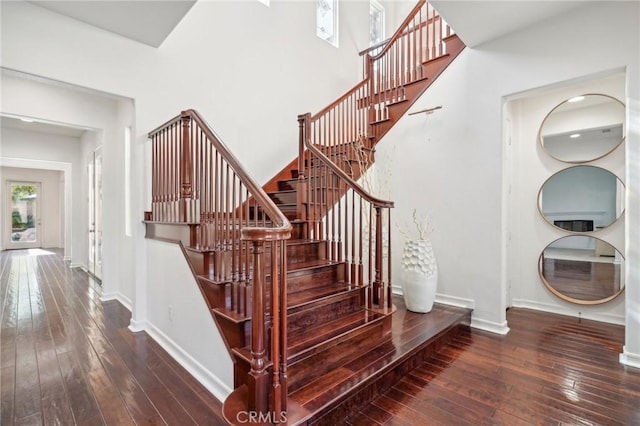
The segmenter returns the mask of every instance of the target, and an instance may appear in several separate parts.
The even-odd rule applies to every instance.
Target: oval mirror
[[[544,285],[557,296],[567,301],[579,304],[598,304],[606,302],[618,296],[624,289],[624,259],[620,252],[607,242],[594,237],[578,235],[563,237],[546,246],[539,259],[539,272]]]
[[[587,232],[596,231],[610,225],[620,217],[624,209],[624,184],[612,173],[604,169],[593,166],[574,166],[562,170],[551,176],[542,186],[538,194],[538,209],[547,222],[561,229],[573,232]]]
[[[592,161],[607,155],[623,142],[625,131],[625,107],[623,103],[610,96],[598,94],[586,94],[569,99],[556,106],[544,119],[539,132],[539,140],[544,150],[553,157],[564,162],[576,163]]]

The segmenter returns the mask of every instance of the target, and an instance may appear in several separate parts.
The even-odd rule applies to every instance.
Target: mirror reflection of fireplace
[[[594,230],[594,226],[593,220],[554,220],[553,224],[558,227],[565,230],[575,232],[590,232]]]

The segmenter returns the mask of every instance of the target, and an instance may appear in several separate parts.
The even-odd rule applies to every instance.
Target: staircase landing
[[[435,304],[430,314],[417,314],[406,310],[402,297],[394,296],[393,302],[397,309],[392,317],[391,334],[390,339],[385,339],[375,350],[362,353],[358,359],[346,362],[338,375],[331,373],[310,382],[289,394],[287,425],[331,425],[342,424],[349,415],[356,412],[400,380],[411,370],[420,364],[434,352],[445,345],[460,332],[470,327],[471,309]],[[240,400],[243,396],[241,390],[237,396]]]

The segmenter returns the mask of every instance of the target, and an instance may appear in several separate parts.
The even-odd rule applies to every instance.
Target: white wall
[[[176,244],[152,240],[147,241],[147,261],[148,279],[153,285],[163,289],[163,291],[149,291],[147,303],[150,307],[146,328],[147,332],[218,398],[222,402],[233,388],[233,363],[194,278],[180,247]],[[162,259],[174,259],[169,262]],[[162,309],[153,309],[153,307],[162,307]]]
[[[41,192],[38,197],[40,220],[39,228],[41,245],[45,248],[53,248],[64,247],[64,239],[61,239],[61,226],[63,222],[63,213],[64,195],[61,189],[61,171],[6,167],[0,167],[0,182],[3,194],[2,205],[10,199],[10,193],[5,193],[8,181],[27,182],[41,182]],[[5,248],[10,248],[8,241],[10,237],[10,218],[6,217],[7,211],[3,207],[0,212],[0,240]]]
[[[387,162],[393,162],[392,192],[396,205],[393,218],[399,223],[410,223],[413,208],[431,214],[434,230],[432,240],[439,268],[438,300],[474,307],[472,325],[498,332],[508,332],[505,310],[509,293],[507,272],[514,255],[507,243],[512,227],[518,227],[518,220],[536,220],[535,193],[529,197],[520,217],[508,216],[507,205],[511,171],[517,166],[505,162],[504,145],[511,126],[504,121],[503,104],[506,97],[534,89],[613,70],[626,70],[626,88],[620,97],[628,106],[628,125],[626,149],[628,162],[638,161],[639,138],[637,114],[640,91],[638,2],[597,2],[508,36],[464,51],[414,106],[413,110],[442,105],[442,109],[431,115],[406,116],[391,130],[378,147],[376,157],[380,168]],[[616,241],[617,247],[626,247],[627,264],[639,265],[640,206],[637,195],[640,188],[640,174],[618,169],[627,186],[626,239]],[[632,265],[627,272],[627,287],[625,298],[614,301],[616,313],[621,313],[626,299],[627,353],[640,355],[640,276]],[[521,278],[542,291],[534,262],[523,264]],[[393,254],[394,276],[399,278],[402,235],[397,232],[391,237],[397,244]],[[547,243],[540,237],[528,242],[538,254]],[[534,176],[531,185],[537,188],[543,181]],[[541,123],[544,115],[530,119]],[[531,146],[536,146],[534,132]]]

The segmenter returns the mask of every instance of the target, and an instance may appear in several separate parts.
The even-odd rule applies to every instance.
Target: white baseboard
[[[82,269],[86,271],[86,268],[84,264],[78,263],[69,263],[69,268],[74,269],[74,268],[78,268]]]
[[[129,325],[128,329],[133,332],[138,332],[146,330],[148,326],[146,321],[139,321],[133,319],[133,317],[130,321],[130,325]]]
[[[570,309],[557,305],[549,304],[523,299],[514,299],[512,303],[513,307],[525,308],[552,313],[579,318],[614,324],[621,325],[625,325],[625,320],[624,316],[614,315],[604,312],[594,312],[587,309],[582,309],[579,304]]]
[[[435,302],[453,306],[471,309],[474,309],[475,305],[475,301],[472,299],[458,297],[444,294],[436,293]]]
[[[619,358],[619,362],[624,365],[640,369],[640,354],[634,354],[626,351],[626,347],[623,347],[623,353],[620,354]]]
[[[126,296],[119,292],[113,292],[109,293],[103,293],[99,299],[103,302],[114,300],[118,301],[126,308],[131,312],[132,310],[132,301]]]
[[[507,320],[502,323],[499,323],[478,318],[475,318],[472,313],[472,320],[470,326],[474,328],[486,331],[493,333],[502,335],[506,335],[510,330],[507,324]]]
[[[150,323],[146,321],[145,326],[145,331],[184,368],[192,375],[216,397],[220,401],[224,401],[232,390],[222,382],[214,375],[186,352],[178,345],[162,332]]]
[[[474,300],[470,299],[453,296],[442,294],[437,293],[435,297],[435,302],[438,303],[464,308],[473,309],[475,304]],[[392,293],[396,295],[403,295],[402,288],[399,286],[392,286]]]

